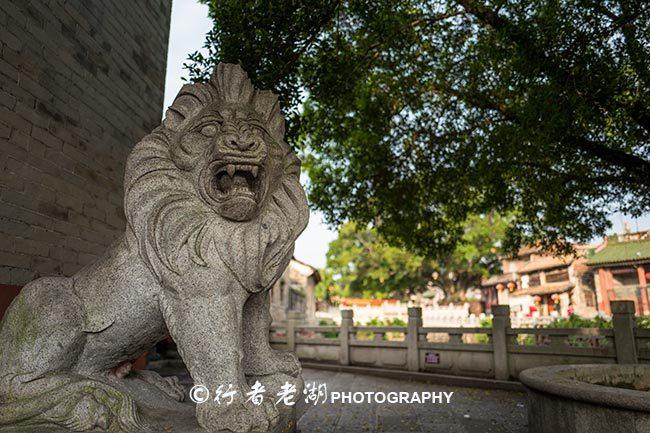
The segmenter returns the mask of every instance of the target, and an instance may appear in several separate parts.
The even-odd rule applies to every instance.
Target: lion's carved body
[[[209,83],[183,86],[162,125],[136,145],[127,162],[125,181],[125,211],[128,223],[125,234],[111,246],[101,258],[70,278],[43,278],[27,285],[8,311],[0,329],[0,405],[0,426],[8,424],[52,424],[80,431],[102,428],[132,431],[145,428],[133,400],[111,386],[129,373],[129,363],[170,333],[174,339],[194,381],[214,389],[223,384],[233,384],[242,396],[248,388],[246,377],[266,377],[271,388],[286,378],[300,387],[299,366],[294,356],[273,351],[267,342],[270,322],[268,290],[285,268],[293,252],[294,241],[307,224],[308,212],[303,190],[299,183],[299,161],[283,141],[284,125],[275,94],[255,90],[239,66],[221,64]],[[210,431],[264,431],[277,423],[277,410],[271,405],[255,407],[240,399],[230,408],[207,404],[196,407],[199,424]],[[172,383],[146,374],[145,378],[172,396],[179,396]],[[33,407],[24,403],[38,396],[42,402]]]

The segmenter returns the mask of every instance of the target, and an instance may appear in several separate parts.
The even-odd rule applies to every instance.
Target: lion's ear
[[[182,87],[171,106],[167,109],[163,122],[163,126],[173,131],[179,131],[186,119],[193,117],[198,111],[213,99],[213,95],[207,85],[200,83],[195,84],[187,84]]]
[[[299,158],[291,151],[285,156],[284,163],[284,172],[285,176],[295,176],[300,177],[301,169],[301,162]]]
[[[283,140],[285,132],[285,119],[281,112],[279,100],[278,96],[271,91],[267,90],[257,90],[253,98],[254,109],[261,116],[265,123],[267,129],[272,137],[277,140]]]
[[[165,113],[165,116],[162,123],[164,127],[170,130],[174,131],[178,131],[182,123],[185,119],[182,115],[174,110],[170,106]]]

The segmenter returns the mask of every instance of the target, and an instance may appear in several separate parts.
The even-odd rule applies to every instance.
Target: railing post
[[[507,305],[497,305],[492,307],[493,318],[492,331],[492,338],[494,371],[495,379],[500,380],[508,380],[510,375],[508,366],[507,331],[510,326],[510,307]]]
[[[340,354],[339,361],[341,365],[350,365],[349,346],[349,340],[350,328],[354,327],[353,318],[353,310],[341,310],[341,323],[339,335],[340,347]]]
[[[634,301],[623,300],[621,301],[611,301],[610,304],[613,316],[612,320],[613,324],[614,338],[614,342],[616,351],[617,363],[622,364],[634,364],[638,363],[635,336],[635,329],[636,325],[635,318],[635,308]]]
[[[293,352],[297,351],[296,350],[295,327],[299,324],[301,317],[301,313],[297,311],[288,311],[287,314],[286,338],[288,350]]]
[[[419,340],[418,335],[419,328],[423,326],[422,315],[422,308],[418,307],[410,307],[408,310],[408,325],[406,338],[407,344],[407,366],[409,371],[419,371],[419,360],[420,362],[418,343]]]

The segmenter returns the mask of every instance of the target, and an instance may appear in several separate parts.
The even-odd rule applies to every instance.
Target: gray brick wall
[[[122,180],[125,161],[132,146],[159,123],[161,118],[171,5],[171,0],[3,0],[0,4],[0,284],[21,285],[41,275],[70,275],[97,257],[124,229]]]

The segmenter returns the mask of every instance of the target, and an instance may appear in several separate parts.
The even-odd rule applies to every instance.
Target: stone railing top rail
[[[299,331],[316,332],[336,332],[340,331],[340,327],[338,326],[333,325],[321,326],[306,326],[300,325],[295,327],[295,330],[301,332]]]
[[[609,337],[614,335],[614,330],[607,328],[518,328],[508,327],[505,332],[509,335],[519,335],[523,334],[540,335],[566,335],[589,336],[602,336]],[[418,334],[440,333],[443,334],[492,334],[492,328],[472,327],[418,327]],[[402,326],[354,326],[346,329],[351,333],[362,332],[387,333],[387,332],[400,333],[408,333],[408,327]],[[336,325],[298,325],[294,327],[294,332],[312,332],[316,333],[335,332],[340,332],[342,328]],[[635,331],[637,337],[646,338],[650,338],[650,329],[637,328]],[[270,328],[271,332],[286,331],[287,327],[275,325]]]
[[[362,331],[383,333],[388,332],[405,333],[408,329],[407,327],[399,326],[394,327],[386,326],[354,326],[349,328],[350,332],[358,332]]]
[[[492,334],[492,328],[468,327],[456,327],[452,328],[444,327],[422,327],[418,329],[418,333],[422,334],[435,333],[461,334]]]
[[[593,328],[508,328],[506,332],[509,335],[530,334],[535,335],[571,335],[594,336],[613,336],[613,329]]]
[[[650,329],[637,328],[635,331],[636,336],[640,338],[650,338]]]

